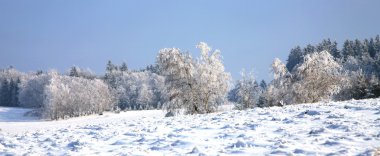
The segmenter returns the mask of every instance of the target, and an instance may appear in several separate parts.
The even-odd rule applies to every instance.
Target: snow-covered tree
[[[238,80],[235,86],[236,92],[236,108],[242,110],[240,109],[245,109],[250,108],[257,107],[258,103],[258,100],[260,96],[262,91],[255,79],[253,75],[253,73],[247,73],[243,70],[241,73],[241,77],[243,77],[239,80]]]
[[[176,48],[167,48],[160,51],[157,58],[157,62],[161,72],[165,77],[166,89],[168,97],[167,96],[168,101],[165,106],[167,111],[177,113],[180,109],[184,108],[187,114],[206,113],[214,112],[221,103],[225,101],[227,91],[230,77],[230,75],[224,71],[224,67],[221,59],[220,52],[217,50],[210,54],[211,48],[205,43],[202,42],[196,46],[201,50],[201,55],[199,59],[195,60],[188,54],[182,52]]]
[[[75,66],[71,67],[68,73],[69,76],[76,77],[80,77],[88,79],[95,79],[97,77],[95,73],[89,69],[88,68],[86,69]]]
[[[272,81],[268,86],[266,90],[263,94],[263,98],[266,100],[261,99],[267,103],[265,104],[261,104],[259,105],[268,106],[280,106],[293,103],[292,102],[291,91],[292,80],[292,76],[288,71],[286,67],[281,61],[281,60],[277,58],[276,57],[271,66],[274,79]]]
[[[198,111],[194,110],[191,112],[200,113],[210,113],[216,111],[218,106],[224,102],[225,102],[226,94],[228,91],[228,87],[230,79],[230,74],[225,71],[223,63],[221,59],[220,51],[216,50],[210,54],[211,49],[205,42],[201,42],[196,46],[201,52],[201,56],[196,64],[196,72],[195,81],[197,85],[196,91],[200,106]]]
[[[194,79],[195,74],[195,70],[194,63],[192,57],[188,54],[183,53],[177,48],[166,48],[159,51],[157,58],[157,62],[159,66],[161,72],[165,77],[166,94],[168,100],[165,104],[165,109],[170,112],[174,113],[178,113],[182,108],[187,108],[192,107],[196,110],[198,110],[195,99],[195,89],[196,85]]]
[[[152,109],[156,109],[161,108],[161,103],[164,103],[164,99],[162,95],[164,86],[164,77],[147,69],[146,70],[134,71],[129,71],[127,66],[124,61],[119,68],[117,65],[112,64],[112,62],[108,61],[106,69],[106,73],[104,77],[104,81],[110,86],[110,88],[117,99],[117,105],[118,109],[123,110],[131,110]]]
[[[379,81],[378,77],[374,74],[373,74],[369,76],[364,74],[362,70],[359,70],[355,71],[348,71],[347,77],[346,75],[346,80],[341,86],[342,88],[340,92],[335,97],[336,100],[344,100],[355,99],[374,98],[380,96],[380,88]]]
[[[110,85],[111,88],[116,88],[116,80],[117,74],[121,72],[118,72],[117,67],[118,66],[114,65],[110,60],[107,63],[106,70],[104,78],[105,82]]]
[[[294,99],[295,97],[294,103],[300,103],[317,102],[321,100],[331,100],[332,96],[338,93],[341,88],[341,84],[344,80],[344,76],[342,72],[342,66],[334,60],[333,56],[327,51],[321,51],[323,52],[313,53],[305,56],[304,62],[297,68],[296,73],[296,78],[298,81],[293,85]]]
[[[15,107],[20,106],[19,93],[22,86],[21,84],[23,80],[24,82],[27,74],[18,71],[11,66],[11,67],[6,68],[4,69],[0,69],[0,106],[8,106]]]
[[[380,96],[380,81],[379,77],[378,77],[374,74],[373,74],[370,79],[368,83],[369,85],[367,86],[369,86],[366,91],[367,91],[366,98],[376,98]]]
[[[30,73],[32,74],[28,74],[27,79],[26,77],[25,81],[21,82],[21,86],[19,96],[20,106],[30,108],[39,108],[42,106],[44,98],[44,92],[45,86],[49,83],[49,79],[46,73],[36,74]]]
[[[341,50],[337,49],[337,44],[335,41],[333,42],[329,39],[325,39],[320,43],[315,46],[309,45],[303,49],[303,55],[310,54],[321,51],[326,50],[333,56],[335,61],[343,66],[343,70],[347,73],[346,83],[340,88],[343,88],[337,99],[358,98],[364,98],[368,97],[364,90],[373,90],[369,84],[372,76],[380,77],[380,38],[378,34],[375,38],[366,39],[362,40],[357,39],[353,40],[346,40],[343,45]],[[294,50],[293,49],[289,55],[289,57],[287,65],[294,65],[294,61],[296,57]],[[296,75],[298,74],[294,70],[297,68],[293,68],[291,71],[294,76],[294,81],[298,81]]]
[[[114,98],[109,89],[107,85],[102,81],[97,79],[93,80],[76,77],[72,77],[61,75],[53,71],[48,74],[49,80],[49,84],[45,86],[44,93],[44,97],[43,104],[41,108],[41,113],[42,117],[50,119],[61,119],[86,115],[93,114],[102,114],[102,112],[113,109],[114,103]]]
[[[162,107],[157,103],[163,103],[162,93],[164,86],[164,77],[147,71],[143,72],[123,72],[115,75],[115,81],[116,87],[114,91],[118,100],[118,105],[121,110],[142,109],[156,109]]]

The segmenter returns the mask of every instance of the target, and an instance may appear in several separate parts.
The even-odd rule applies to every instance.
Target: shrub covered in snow
[[[109,89],[107,85],[102,81],[97,79],[93,80],[86,79],[77,77],[73,77],[60,75],[55,72],[50,72],[48,75],[49,79],[49,83],[45,86],[44,93],[44,97],[43,104],[41,108],[42,117],[52,119],[60,119],[85,115],[94,114],[100,114],[105,111],[113,109],[114,103],[114,98]]]

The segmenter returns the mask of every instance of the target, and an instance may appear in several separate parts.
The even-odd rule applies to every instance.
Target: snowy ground
[[[0,155],[11,154],[21,155],[25,154],[40,155],[60,155],[64,154],[73,155],[154,155],[228,155],[232,154],[251,155],[356,155],[371,155],[375,149],[380,148],[380,98],[371,100],[353,101],[330,103],[308,104],[260,109],[260,108],[244,111],[229,111],[205,115],[181,116],[165,118],[163,111],[134,111],[117,114],[106,114],[102,116],[97,115],[61,121],[40,121],[32,118],[20,117],[22,113],[29,110],[10,108],[0,108]]]

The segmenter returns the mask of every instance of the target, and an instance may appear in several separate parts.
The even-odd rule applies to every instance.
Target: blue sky
[[[22,71],[27,71],[57,69],[63,72],[73,65],[91,69],[98,74],[103,74],[107,60],[111,60],[116,63],[126,62],[131,69],[139,69],[155,62],[157,52],[162,48],[171,47],[177,47],[185,51],[189,51],[198,57],[199,53],[195,46],[200,41],[207,42],[212,48],[221,49],[226,69],[235,79],[239,77],[239,73],[242,68],[248,70],[253,69],[257,78],[271,80],[269,66],[276,56],[285,62],[290,49],[297,45],[316,44],[326,37],[338,41],[340,47],[345,39],[364,38],[373,37],[380,33],[380,1],[354,0],[316,0],[312,1],[298,0],[284,1],[280,0],[258,1],[253,0],[241,1],[224,0],[212,1],[198,0],[186,1],[170,0],[154,1],[136,0],[132,1],[64,0],[39,0],[35,1],[23,0],[0,0],[0,69],[12,65]]]

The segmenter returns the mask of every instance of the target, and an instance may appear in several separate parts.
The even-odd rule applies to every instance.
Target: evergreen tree
[[[41,70],[37,70],[36,73],[36,75],[42,75],[43,73],[43,71]]]
[[[106,73],[110,73],[116,70],[117,70],[117,66],[115,66],[110,60],[107,62]]]
[[[343,47],[342,51],[343,57],[345,62],[349,56],[355,56],[354,47],[353,48],[354,44],[352,41],[346,40],[343,45]]]
[[[310,44],[308,44],[303,50],[303,56],[306,56],[307,54],[311,54],[315,52],[316,52],[316,48]]]
[[[4,79],[2,82],[1,86],[0,99],[1,104],[0,105],[3,106],[9,106],[10,104],[10,100],[9,95],[10,91],[9,90],[9,85],[8,80]]]
[[[325,40],[321,40],[323,41],[317,45],[316,48],[317,51],[323,51],[324,50],[329,51],[332,44],[330,40],[331,39],[323,39]]]
[[[329,51],[334,58],[341,58],[341,54],[338,48],[337,47],[337,43],[338,42],[334,41],[330,50],[331,51]]]
[[[13,92],[15,89],[15,84],[12,78],[9,82],[9,90],[8,94],[9,102],[9,106],[12,106],[10,107],[14,106],[14,96],[15,96]]]
[[[19,79],[15,81],[12,78],[9,84],[9,94],[8,92],[9,99],[9,106],[15,107],[19,106],[18,93],[19,91],[18,84],[20,81]]]
[[[70,70],[69,76],[74,77],[79,77],[79,75],[77,67],[73,66],[75,67],[72,67]]]
[[[375,39],[375,43],[373,44],[375,44],[374,49],[376,50],[374,50],[376,54],[375,53],[375,58],[377,55],[377,58],[380,58],[380,37],[378,34]]]
[[[123,62],[120,68],[120,71],[124,72],[128,71],[128,68],[126,63],[124,62]]]
[[[20,105],[19,96],[20,89],[19,84],[20,86],[21,82],[20,78],[16,78],[18,79],[15,81],[15,87],[13,92],[14,96],[14,100],[13,98],[14,104],[15,106],[19,106]]]
[[[366,38],[363,42],[362,47],[363,53],[368,53],[369,56],[369,49],[370,45],[369,44],[369,40],[367,39]]]
[[[262,107],[260,108],[265,107],[266,107],[268,102],[266,98],[264,97],[266,96],[261,95],[258,100],[257,107]]]
[[[109,60],[107,63],[105,76],[104,78],[107,83],[113,88],[116,88],[116,78],[114,74],[114,72],[118,71],[117,70],[117,67]]]
[[[332,42],[331,41],[330,39],[324,39],[322,42],[317,45],[316,50],[318,52],[326,50],[327,51],[335,58],[340,58],[340,54],[338,49],[337,47],[337,43],[336,41]]]
[[[301,48],[298,46],[292,49],[291,50],[289,55],[288,58],[286,66],[288,70],[288,71],[292,71],[292,70],[297,64],[302,63],[303,59],[303,54]]]
[[[370,38],[368,45],[368,51],[371,57],[374,58],[375,58],[377,49],[376,48],[375,42],[374,42],[373,38]]]
[[[265,80],[263,80],[260,82],[260,86],[262,90],[265,90],[267,87],[267,82],[266,84]]]
[[[159,68],[157,64],[153,65],[148,65],[145,70],[156,74],[161,74],[159,72]]]
[[[237,92],[239,88],[240,88],[239,83],[237,83],[234,88],[229,91],[227,97],[229,101],[233,102],[237,102]]]
[[[364,55],[363,54],[363,50],[364,52],[362,44],[360,40],[356,39],[354,43],[353,49],[354,51],[353,50],[354,55],[353,56],[355,57]]]

